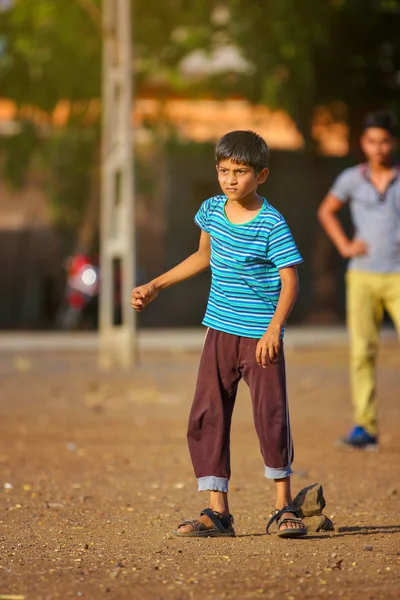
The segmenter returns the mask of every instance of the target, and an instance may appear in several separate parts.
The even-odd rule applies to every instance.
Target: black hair
[[[383,129],[395,138],[397,135],[397,129],[398,125],[396,116],[393,112],[382,110],[368,113],[365,119],[364,126],[364,131],[370,128],[378,128]]]
[[[227,133],[218,141],[215,151],[215,157],[218,164],[223,160],[231,160],[236,163],[253,167],[256,174],[268,166],[269,156],[269,149],[267,144],[263,138],[253,131],[238,130]]]

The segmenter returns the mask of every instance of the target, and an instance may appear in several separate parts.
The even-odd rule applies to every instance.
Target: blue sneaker
[[[354,448],[358,449],[369,450],[378,450],[378,437],[370,435],[364,428],[356,424],[346,437],[338,439],[336,443],[339,446],[345,446]]]

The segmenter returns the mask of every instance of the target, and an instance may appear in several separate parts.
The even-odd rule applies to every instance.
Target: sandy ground
[[[236,520],[236,539],[175,539],[170,533],[181,518],[194,517],[207,505],[207,496],[197,494],[185,440],[186,422],[196,376],[198,354],[144,354],[138,370],[99,373],[92,354],[1,355],[0,365],[0,597],[36,600],[77,597],[120,600],[253,599],[259,598],[291,600],[325,598],[384,600],[400,598],[400,351],[388,342],[380,353],[379,382],[382,445],[380,453],[337,450],[333,444],[336,437],[346,432],[350,423],[346,349],[287,351],[288,380],[296,454],[293,492],[315,482],[323,484],[327,505],[325,513],[334,520],[336,532],[312,535],[300,540],[282,540],[264,534],[267,516],[274,504],[274,486],[263,478],[263,465],[254,431],[248,392],[244,385],[238,396],[232,432],[233,477],[231,484],[231,508]]]

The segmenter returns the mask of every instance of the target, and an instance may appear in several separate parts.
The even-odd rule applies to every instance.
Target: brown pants
[[[280,479],[290,475],[293,452],[286,392],[285,366],[283,346],[277,361],[265,368],[258,365],[255,356],[258,339],[241,337],[210,329],[207,333],[200,363],[194,400],[189,419],[188,434],[189,448],[195,473],[198,480],[199,491],[209,490],[227,492],[231,473],[230,462],[230,430],[238,383],[243,378],[250,388],[255,426],[265,466],[265,474],[267,478]]]

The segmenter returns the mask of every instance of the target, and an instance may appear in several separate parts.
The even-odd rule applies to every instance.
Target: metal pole
[[[132,93],[131,11],[130,0],[103,0],[103,94],[101,203],[100,244],[101,286],[99,316],[99,331],[100,339],[99,362],[102,367],[109,368],[116,364],[130,366],[136,358],[136,327],[135,314],[130,305],[131,290],[135,281],[135,246],[134,207],[133,156],[131,113],[132,109]],[[117,273],[121,277],[121,325],[115,325],[116,296],[115,291]]]

